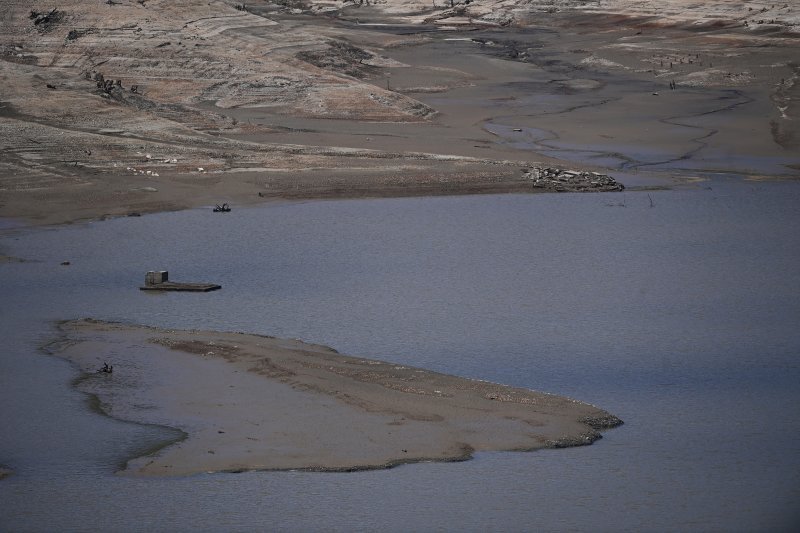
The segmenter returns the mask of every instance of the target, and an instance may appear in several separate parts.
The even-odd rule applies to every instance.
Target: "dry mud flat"
[[[481,381],[471,380],[389,363],[341,355],[329,348],[290,340],[235,333],[162,330],[85,320],[62,323],[63,339],[49,346],[50,352],[74,362],[84,373],[77,386],[98,398],[102,410],[118,419],[179,428],[186,437],[153,454],[128,461],[124,475],[170,476],[219,471],[306,469],[311,470],[345,470],[383,468],[403,463],[431,460],[450,461],[467,459],[478,450],[529,450],[590,444],[600,437],[599,430],[620,425],[621,420],[594,406],[558,396]],[[113,366],[113,373],[99,372],[106,362]]]
[[[328,37],[316,28],[290,19],[281,22],[235,9],[232,2],[125,2],[91,5],[75,0],[65,0],[59,3],[57,14],[38,24],[29,2],[4,1],[0,37],[0,216],[28,218],[40,223],[56,223],[101,216],[186,208],[225,200],[239,204],[278,198],[446,193],[463,187],[465,192],[500,192],[524,187],[516,166],[492,158],[430,153],[314,145],[301,138],[289,143],[251,142],[230,137],[271,131],[269,125],[262,127],[239,121],[221,112],[233,108],[268,109],[273,115],[373,122],[424,124],[435,111],[410,97],[300,60],[297,55],[326,45]]]
[[[798,86],[796,5],[665,2],[516,2],[509,0],[479,0],[450,8],[442,2],[396,1],[359,5],[337,2],[247,2],[247,10],[236,9],[237,2],[215,1],[200,4],[188,0],[98,3],[62,0],[55,6],[12,0],[3,0],[0,25],[0,216],[53,223],[230,202],[238,205],[283,198],[315,198],[532,191],[521,170],[535,165],[576,168],[563,162],[583,146],[601,155],[629,149],[645,153],[653,146],[671,148],[647,163],[692,158],[699,149],[718,153],[724,167],[727,154],[755,153],[755,161],[798,152]],[[698,95],[701,88],[730,92],[718,110],[734,105],[750,110],[729,124]],[[523,135],[501,135],[490,129],[496,116],[517,118]],[[585,170],[604,172],[602,156],[581,160]],[[556,97],[569,97],[560,109],[531,113]],[[651,95],[656,85],[663,93],[657,103]],[[496,31],[488,40],[475,32]],[[621,98],[618,90],[636,94]]]

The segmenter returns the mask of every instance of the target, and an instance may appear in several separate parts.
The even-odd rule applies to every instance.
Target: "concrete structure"
[[[168,279],[168,271],[150,271],[146,273],[145,281],[145,285],[139,288],[140,290],[161,291],[178,291],[201,292],[207,292],[220,289],[221,285],[202,283],[190,283],[170,282]]]
[[[149,271],[146,275],[145,281],[145,285],[153,285],[166,282],[168,281],[168,271]]]

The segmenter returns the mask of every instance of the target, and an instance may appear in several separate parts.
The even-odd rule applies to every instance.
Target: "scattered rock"
[[[619,426],[623,424],[623,421],[616,416],[608,414],[609,415],[594,417],[586,417],[580,420],[583,423],[596,430],[600,430]]]
[[[92,33],[92,29],[88,29],[80,30],[73,29],[68,32],[66,39],[69,41],[73,41],[78,39],[90,33]]]
[[[591,430],[577,436],[566,436],[556,439],[547,441],[546,444],[548,448],[564,448],[588,445],[601,438],[602,438],[602,435],[595,431]]]
[[[328,48],[324,50],[299,52],[296,57],[321,68],[343,73],[358,78],[364,78],[371,74],[375,74],[378,69],[368,64],[370,60],[374,59],[374,54],[343,41],[332,40],[328,44]]]
[[[56,7],[50,11],[46,13],[33,10],[30,13],[29,17],[33,22],[35,26],[39,26],[41,29],[62,21],[63,15]]]
[[[624,186],[607,175],[591,172],[586,172],[553,168],[534,167],[523,171],[526,177],[531,180],[534,187],[556,192],[611,192],[624,190]]]

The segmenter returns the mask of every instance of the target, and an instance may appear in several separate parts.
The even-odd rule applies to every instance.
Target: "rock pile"
[[[523,171],[526,177],[531,180],[534,187],[556,192],[607,192],[624,190],[624,186],[616,181],[610,176],[593,172],[586,172],[553,168],[534,167]]]
[[[29,19],[33,20],[34,25],[44,27],[60,22],[64,15],[55,8],[46,13],[33,10],[30,11]]]

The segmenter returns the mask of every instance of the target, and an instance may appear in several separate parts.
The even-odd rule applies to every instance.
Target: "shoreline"
[[[650,185],[637,185],[615,189],[593,189],[586,172],[556,167],[558,172],[580,174],[580,182],[565,184],[570,190],[559,190],[537,184],[531,173],[542,166],[514,166],[514,176],[474,179],[470,176],[432,180],[428,178],[421,179],[403,175],[403,180],[411,182],[376,186],[311,187],[294,191],[283,191],[272,196],[249,190],[227,190],[224,203],[231,204],[234,209],[287,204],[295,202],[406,198],[508,194],[545,194],[569,192],[589,193],[604,192],[663,190],[670,187],[655,181]],[[0,229],[1,233],[37,228],[53,227],[196,209],[211,208],[222,203],[205,194],[198,193],[190,195],[188,190],[186,195],[173,198],[174,204],[160,201],[156,205],[142,204],[108,204],[80,205],[50,213],[48,206],[34,203],[26,207],[24,213],[12,215],[0,215],[0,219],[14,223],[10,226]],[[0,254],[0,262],[25,261]]]
[[[120,474],[135,476],[183,476],[201,473],[261,470],[351,471],[389,468],[402,464],[429,461],[463,461],[480,451],[525,451],[590,444],[601,437],[600,431],[620,425],[623,421],[595,406],[559,396],[341,354],[329,348],[300,341],[239,333],[165,330],[84,319],[59,323],[63,337],[48,346],[47,351],[76,365],[84,374],[74,382],[77,389],[96,397],[99,409],[111,418],[172,428],[187,435],[147,455],[130,459]],[[107,353],[115,353],[112,374],[96,372],[107,359]]]

